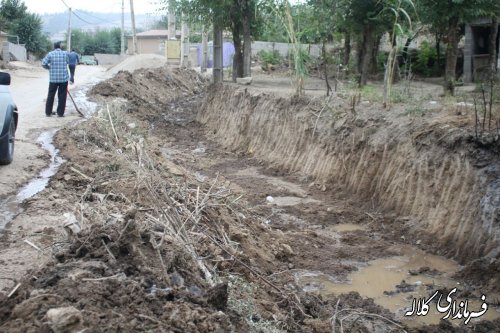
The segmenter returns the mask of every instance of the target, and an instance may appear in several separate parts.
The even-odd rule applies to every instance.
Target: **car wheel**
[[[9,129],[8,135],[5,137],[4,142],[0,142],[0,165],[6,165],[11,163],[13,159],[14,154],[15,134],[16,128],[14,119],[11,119]]]

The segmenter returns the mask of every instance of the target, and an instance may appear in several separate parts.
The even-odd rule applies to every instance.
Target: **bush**
[[[433,76],[438,76],[442,73],[439,65],[437,62],[437,52],[436,48],[431,46],[427,41],[424,41],[421,46],[416,56],[416,58],[412,68],[413,72],[422,76],[428,77]],[[443,59],[443,55],[439,58]]]
[[[270,51],[262,50],[258,52],[258,58],[261,64],[262,69],[266,71],[269,70],[270,65],[277,65],[281,63],[282,62],[282,58],[279,52],[276,50]]]

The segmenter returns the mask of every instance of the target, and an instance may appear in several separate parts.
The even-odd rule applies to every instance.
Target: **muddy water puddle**
[[[471,320],[491,320],[500,318],[500,308],[495,306],[498,301],[499,295],[486,294],[486,302],[480,300],[481,294],[465,297],[456,296],[463,290],[461,283],[451,277],[460,268],[455,262],[438,256],[428,254],[416,248],[408,246],[398,246],[392,250],[402,255],[393,257],[378,259],[372,261],[349,276],[349,282],[337,282],[334,277],[317,272],[301,272],[296,274],[296,279],[305,291],[319,292],[326,297],[354,291],[365,297],[373,298],[375,303],[393,312],[398,319],[410,326],[420,326],[426,324],[438,324],[441,318],[445,317],[448,312],[438,313],[436,302],[429,302],[429,309],[427,314],[418,316],[405,316],[405,312],[412,311],[413,299],[428,299],[438,290],[443,290],[443,300],[439,303],[443,306],[450,304],[445,300],[451,290],[457,287],[457,292],[451,295],[458,309],[461,301],[468,300],[468,311],[476,313],[482,312],[483,303],[488,304],[488,309],[480,318]],[[450,322],[457,325],[465,319],[455,319]],[[440,293],[434,298],[437,302]]]
[[[4,229],[9,222],[15,218],[18,214],[22,212],[22,208],[20,204],[45,189],[51,177],[56,173],[60,166],[64,161],[58,154],[59,150],[53,145],[53,138],[57,130],[56,129],[52,129],[41,134],[36,141],[41,147],[49,153],[50,157],[50,161],[49,166],[42,170],[38,176],[22,187],[16,196],[9,197],[0,203],[1,212],[0,215],[0,232]]]

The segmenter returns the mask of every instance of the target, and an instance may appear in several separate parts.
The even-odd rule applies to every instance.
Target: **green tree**
[[[121,36],[121,30],[118,28],[114,28],[110,30],[99,30],[95,32],[85,32],[78,29],[72,29],[72,48],[80,54],[88,54],[101,53],[116,54],[120,54]]]
[[[397,40],[397,33],[404,35],[403,26],[405,23],[411,26],[412,19],[405,8],[405,5],[414,9],[414,3],[410,0],[385,0],[384,9],[390,12],[393,16],[393,20],[392,31],[390,31],[390,37],[391,49],[389,53],[386,65],[384,79],[384,91],[383,95],[384,103],[384,107],[390,107],[391,91],[394,73],[394,69],[397,64],[396,62]]]
[[[36,14],[28,13],[23,16],[15,20],[12,25],[11,30],[12,34],[19,36],[19,40],[21,44],[25,44],[25,46],[28,52],[39,55],[47,51],[47,40],[46,36],[42,34],[42,20],[40,16]]]
[[[0,30],[5,31],[10,31],[15,21],[23,17],[27,14],[27,8],[22,0],[2,0],[0,4]]]
[[[377,51],[380,39],[383,33],[391,29],[391,21],[384,10],[383,2],[379,0],[343,0],[342,8],[345,19],[343,23],[346,30],[355,35],[359,36],[358,62],[358,66],[359,77],[358,82],[360,86],[366,85],[369,72],[374,66]]]
[[[429,24],[434,30],[444,32],[447,44],[446,51],[445,81],[444,83],[445,93],[453,95],[455,91],[456,77],[456,69],[458,54],[458,44],[462,33],[461,28],[462,25],[481,17],[495,17],[500,16],[500,1],[496,0],[418,0],[416,3],[419,15],[423,23]]]
[[[177,0],[176,5],[183,14],[183,17],[192,23],[203,23],[208,30],[209,25],[212,24],[231,31],[235,48],[235,55],[233,61],[233,81],[237,77],[250,76],[251,60],[251,44],[252,36],[259,31],[257,26],[256,13],[258,10],[258,0],[222,0],[218,1],[204,0]],[[173,0],[161,0],[166,6]]]

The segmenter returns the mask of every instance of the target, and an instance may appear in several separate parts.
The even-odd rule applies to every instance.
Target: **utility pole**
[[[124,33],[125,35],[124,28],[124,8],[125,8],[124,4],[124,0],[122,0],[122,8],[121,25],[121,55],[124,55],[125,51],[125,40]]]
[[[133,4],[133,0],[130,0],[130,5],[131,15],[132,25],[133,43],[133,54],[137,54],[138,51],[137,46],[137,41],[135,23],[135,17]]]
[[[71,22],[72,10],[73,9],[69,8],[68,29],[67,36],[67,50],[68,52],[71,51]]]
[[[182,44],[181,53],[181,67],[185,68],[190,66],[189,65],[189,28],[187,22],[183,21],[181,27],[182,25],[181,36],[181,46]]]
[[[213,73],[213,79],[214,83],[223,83],[223,29],[217,21],[214,24],[213,33],[214,31],[213,44],[214,62]]]
[[[206,30],[206,29],[205,25],[203,28],[202,35],[202,57],[201,68],[201,72],[205,73],[207,71],[208,59],[208,34]]]
[[[170,0],[168,4],[168,39],[176,39],[176,24],[175,5],[175,1]]]

